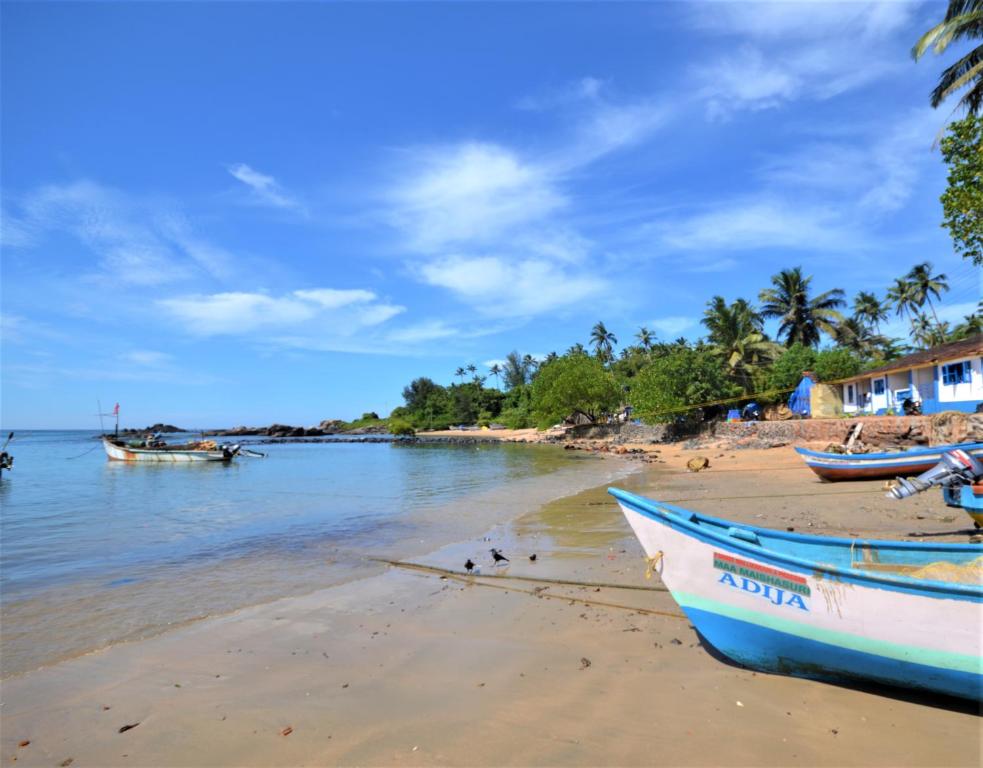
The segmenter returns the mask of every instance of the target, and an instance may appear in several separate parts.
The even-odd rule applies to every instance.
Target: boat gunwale
[[[817,571],[834,575],[846,580],[933,597],[924,592],[942,593],[954,598],[968,599],[976,602],[983,601],[983,586],[927,579],[918,579],[901,575],[851,569],[790,555],[760,544],[754,544],[697,524],[689,518],[694,517],[725,529],[735,527],[794,542],[856,548],[866,546],[873,548],[906,550],[913,551],[966,552],[983,554],[983,547],[972,544],[935,544],[903,541],[820,536],[783,531],[726,520],[636,495],[615,487],[608,487],[608,493],[646,516],[673,527],[682,528],[684,532],[699,539],[708,539],[728,549],[752,556],[761,555],[815,576]],[[674,514],[669,514],[664,510],[671,510]]]
[[[955,444],[925,448],[919,448],[908,451],[870,453],[860,454],[841,454],[811,450],[800,446],[795,446],[795,451],[803,456],[832,462],[839,467],[842,463],[855,462],[863,464],[871,460],[895,459],[910,458],[924,460],[926,456],[933,454],[940,454],[954,450],[963,450],[968,451],[983,450],[983,442]]]

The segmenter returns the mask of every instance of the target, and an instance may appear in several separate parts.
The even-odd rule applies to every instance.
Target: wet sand
[[[136,765],[141,766],[286,765],[980,765],[981,724],[972,704],[887,689],[859,689],[757,673],[728,664],[706,649],[657,579],[646,580],[644,558],[620,513],[601,487],[560,500],[501,524],[479,538],[442,548],[415,561],[457,570],[469,556],[487,573],[651,588],[565,587],[515,579],[460,579],[395,568],[369,578],[196,623],[144,641],[124,644],[4,681],[0,757],[3,765]],[[789,449],[727,453],[707,451],[712,467],[695,475],[682,468],[693,452],[662,446],[663,463],[625,479],[621,486],[688,507],[752,523],[809,532],[904,538],[912,531],[964,542],[971,527],[968,517],[945,507],[936,493],[899,503],[883,498],[882,482],[821,484]],[[488,549],[495,545],[513,559],[507,567],[491,566]]]

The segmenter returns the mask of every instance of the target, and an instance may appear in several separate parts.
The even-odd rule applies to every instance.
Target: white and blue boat
[[[900,451],[858,454],[843,454],[814,451],[799,447],[794,448],[803,458],[808,466],[821,478],[829,481],[871,479],[884,479],[921,474],[939,463],[943,454],[956,450],[965,450],[978,459],[983,459],[983,443],[976,442]]]
[[[701,636],[728,658],[752,668],[810,678],[837,681],[868,681],[983,701],[983,547],[971,544],[933,544],[811,536],[736,524],[610,488],[655,570]]]

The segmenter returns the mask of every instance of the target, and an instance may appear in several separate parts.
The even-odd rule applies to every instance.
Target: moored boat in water
[[[972,544],[933,544],[812,536],[732,523],[612,488],[608,491],[616,498],[656,572],[701,635],[721,653],[742,664],[766,671],[834,681],[869,681],[978,700],[983,699],[983,580],[983,548]]]
[[[963,450],[978,458],[983,459],[983,443],[967,443],[903,451],[857,454],[843,454],[814,451],[799,447],[794,448],[803,458],[808,466],[821,478],[829,481],[875,479],[887,479],[921,474],[938,464],[944,454],[954,450]]]
[[[172,445],[159,442],[155,444],[140,444],[144,441],[124,441],[115,436],[103,435],[102,440],[103,446],[109,459],[121,461],[160,462],[229,462],[242,450],[240,445],[218,445],[211,441],[205,441],[198,443],[176,444]]]

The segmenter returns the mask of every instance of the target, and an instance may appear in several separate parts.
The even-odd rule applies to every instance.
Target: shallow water
[[[16,466],[0,480],[0,590],[2,675],[7,676],[116,642],[149,636],[189,620],[327,586],[379,570],[371,556],[411,556],[486,530],[491,524],[525,513],[557,497],[618,478],[628,471],[621,463],[566,453],[551,447],[498,444],[474,446],[322,443],[261,445],[268,458],[238,460],[230,464],[155,465],[108,462],[93,432],[19,432],[11,446]]]

